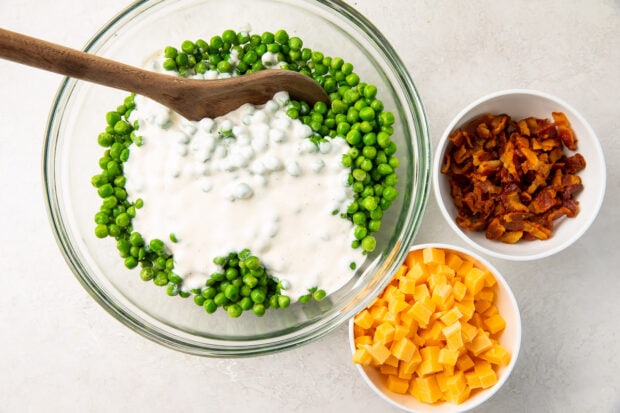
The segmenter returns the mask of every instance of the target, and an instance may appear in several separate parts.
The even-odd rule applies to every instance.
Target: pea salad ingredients
[[[107,129],[98,136],[98,143],[106,149],[99,162],[102,171],[91,179],[103,203],[95,216],[95,235],[100,238],[113,237],[127,268],[141,267],[141,279],[166,288],[167,294],[190,297],[209,314],[221,307],[233,318],[248,310],[261,317],[268,308],[284,308],[294,301],[320,300],[346,283],[377,245],[374,234],[380,230],[383,214],[397,196],[396,147],[392,140],[394,117],[377,97],[377,87],[362,82],[349,62],[303,47],[302,39],[291,37],[283,30],[260,35],[228,30],[207,40],[184,41],[180,48],[166,46],[160,66],[179,75],[207,79],[240,75],[269,68],[295,70],[313,77],[329,92],[331,104],[318,103],[310,108],[305,102],[289,101],[287,93],[279,93],[263,107],[247,105],[221,118],[190,122],[141,96],[129,96],[117,109],[106,114]]]

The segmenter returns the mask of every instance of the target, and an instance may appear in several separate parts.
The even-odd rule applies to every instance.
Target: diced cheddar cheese
[[[367,309],[366,309],[361,312],[355,316],[354,321],[354,323],[362,328],[367,329],[371,327],[374,319],[370,313]]]
[[[400,378],[396,375],[388,375],[386,382],[386,386],[390,391],[401,394],[406,394],[409,387],[409,380],[404,379]]]
[[[487,273],[479,268],[473,267],[465,276],[465,284],[469,292],[474,296],[478,294],[482,289],[485,285],[485,278]]]
[[[390,355],[391,354],[388,348],[383,344],[378,342],[371,345],[366,345],[365,347],[370,355],[376,362],[381,363],[385,362]]]
[[[506,324],[504,320],[499,313],[494,315],[483,320],[484,325],[488,328],[488,330],[491,334],[495,334],[501,331],[505,328]]]
[[[393,339],[395,330],[394,326],[388,322],[384,322],[376,327],[374,335],[374,341],[384,344],[390,343]]]
[[[442,397],[442,393],[437,383],[435,376],[433,375],[427,377],[418,377],[414,379],[411,383],[409,392],[415,397],[422,402],[429,403],[434,403]]]
[[[394,342],[390,350],[393,355],[399,360],[408,361],[412,358],[416,348],[415,344],[412,341],[405,337],[404,337],[398,341]]]
[[[511,357],[510,353],[503,347],[499,344],[495,344],[488,350],[480,354],[480,358],[498,366],[506,366],[509,364]]]
[[[437,248],[433,248],[429,247],[422,250],[423,257],[423,264],[445,264],[445,253],[443,249]]]
[[[456,253],[451,251],[445,254],[445,261],[446,265],[450,267],[453,270],[454,274],[460,268],[463,263],[463,259]]]
[[[447,326],[452,324],[459,320],[462,316],[462,314],[458,308],[458,307],[454,306],[449,310],[444,312],[440,317],[441,321]]]
[[[354,317],[353,328],[355,349],[352,359],[354,363],[373,367],[384,377],[387,390],[401,394],[409,394],[426,404],[442,401],[458,404],[467,400],[475,389],[487,389],[498,382],[498,367],[509,365],[511,358],[510,352],[501,345],[501,334],[506,328],[506,322],[496,306],[497,294],[496,280],[490,272],[468,257],[459,253],[438,248],[427,248],[410,252],[390,283],[378,297],[364,310]]]

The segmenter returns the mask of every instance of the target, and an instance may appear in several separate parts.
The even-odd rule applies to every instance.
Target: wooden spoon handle
[[[160,78],[159,74],[143,70],[127,65],[39,39],[13,32],[0,28],[0,57],[19,63],[72,77],[131,92],[144,94],[146,86]]]

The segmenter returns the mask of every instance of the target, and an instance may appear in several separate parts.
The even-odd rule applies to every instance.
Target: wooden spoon
[[[146,96],[166,106],[189,120],[199,120],[206,117],[212,118],[223,115],[247,102],[257,105],[265,103],[278,91],[287,91],[293,99],[302,100],[312,105],[318,101],[329,102],[328,95],[320,85],[310,77],[290,70],[263,70],[247,75],[215,80],[207,80],[190,79],[144,70],[80,51],[6,30],[0,28],[0,57],[16,62],[49,71]]]

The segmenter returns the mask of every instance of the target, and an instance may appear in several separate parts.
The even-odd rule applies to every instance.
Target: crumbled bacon
[[[583,189],[581,178],[576,174],[586,167],[586,161],[581,154],[565,155],[564,147],[575,152],[577,145],[577,139],[564,113],[552,112],[553,121],[529,117],[515,122],[507,115],[482,115],[452,133],[449,146],[444,156],[441,172],[449,177],[452,198],[458,210],[456,221],[459,226],[472,231],[484,231],[487,238],[507,243],[515,243],[521,240],[548,239],[551,235],[554,222],[563,217],[574,217],[579,211],[579,204],[573,197]]]

